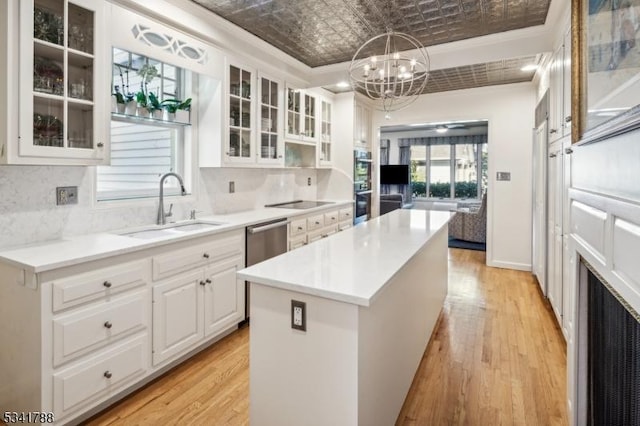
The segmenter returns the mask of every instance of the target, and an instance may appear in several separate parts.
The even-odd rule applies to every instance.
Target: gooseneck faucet
[[[179,182],[181,189],[181,195],[185,197],[186,192],[183,181],[181,176],[176,173],[170,172],[164,174],[160,179],[159,198],[159,202],[157,220],[157,225],[162,225],[166,224],[166,218],[172,214],[170,209],[169,213],[165,214],[164,209],[163,192],[164,182],[166,178],[172,176],[176,178]]]

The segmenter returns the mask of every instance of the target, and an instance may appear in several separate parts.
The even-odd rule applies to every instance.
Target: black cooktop
[[[295,209],[307,209],[321,206],[329,204],[333,204],[333,202],[319,201],[296,200],[294,201],[265,205],[265,207],[273,207]]]

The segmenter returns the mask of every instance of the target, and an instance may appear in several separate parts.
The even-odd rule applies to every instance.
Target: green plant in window
[[[136,100],[139,107],[148,107],[149,94],[148,90],[148,86],[154,78],[158,76],[158,71],[155,65],[144,64],[137,72],[140,77],[142,77],[142,80],[140,84],[140,90],[136,94]]]
[[[119,76],[121,81],[121,85],[114,85],[114,92],[112,95],[116,97],[116,102],[120,104],[125,104],[129,102],[134,100],[135,94],[129,91],[129,85],[128,70],[127,68],[123,74],[122,66],[118,64],[115,64],[119,71]],[[125,82],[125,74],[126,76],[126,85]]]
[[[156,111],[157,110],[161,110],[162,108],[161,102],[159,100],[156,94],[152,92],[150,92],[148,96],[147,108],[148,108],[150,112]]]

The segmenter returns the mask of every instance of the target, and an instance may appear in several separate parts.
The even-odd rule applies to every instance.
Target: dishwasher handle
[[[282,226],[286,225],[291,222],[289,221],[291,220],[283,220],[264,225],[253,226],[247,227],[247,232],[250,234],[254,234],[262,232]]]

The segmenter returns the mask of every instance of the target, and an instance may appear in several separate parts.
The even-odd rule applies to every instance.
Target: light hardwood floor
[[[397,422],[404,425],[567,425],[566,392],[565,345],[552,313],[530,273],[485,267],[485,252],[449,249],[449,294],[434,335],[426,351]],[[189,425],[248,425],[248,349],[249,329],[244,327],[89,421],[90,425]]]

